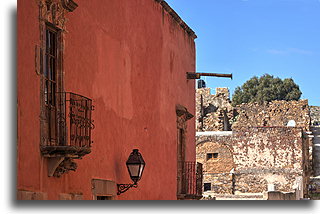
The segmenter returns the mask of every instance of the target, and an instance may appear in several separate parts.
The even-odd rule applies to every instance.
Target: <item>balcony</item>
[[[44,157],[62,157],[79,158],[91,152],[91,131],[94,127],[91,115],[93,110],[92,100],[83,96],[69,92],[61,92],[55,93],[54,100],[55,100],[54,105],[47,105],[45,109],[46,115],[46,122],[44,128],[44,136],[45,140],[41,143],[40,149]]]
[[[198,200],[202,198],[203,174],[202,165],[201,163],[191,162],[179,162],[178,165],[178,174],[180,174],[180,176],[178,176],[178,199],[183,200],[194,199]]]

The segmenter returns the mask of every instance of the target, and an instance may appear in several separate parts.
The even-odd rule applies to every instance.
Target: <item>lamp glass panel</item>
[[[139,173],[139,177],[143,176],[142,175],[143,169],[144,169],[144,165],[141,165]]]
[[[140,165],[139,164],[135,164],[133,165],[128,165],[128,168],[131,176],[135,177],[139,177],[139,171]]]

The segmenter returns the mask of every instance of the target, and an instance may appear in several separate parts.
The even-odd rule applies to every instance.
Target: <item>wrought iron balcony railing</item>
[[[191,162],[179,162],[178,166],[181,170],[182,172],[181,181],[181,188],[179,194],[179,195],[183,195],[184,200],[185,199],[200,199],[202,196],[203,190],[202,192],[203,186],[203,168],[201,163]]]
[[[70,92],[58,92],[55,96],[55,106],[46,107],[47,115],[47,134],[47,138],[41,148],[42,153],[47,156],[66,155],[72,155],[76,157],[80,157],[91,152],[91,131],[94,127],[91,117],[93,109],[92,100],[86,97]]]

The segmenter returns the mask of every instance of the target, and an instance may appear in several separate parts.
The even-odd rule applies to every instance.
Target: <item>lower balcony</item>
[[[74,93],[66,92],[62,92],[60,93],[55,93],[55,105],[46,105],[45,109],[46,121],[43,126],[43,135],[45,139],[40,146],[41,153],[46,157],[62,157],[79,158],[91,152],[91,131],[94,127],[91,117],[93,109],[92,100],[83,96]]]
[[[203,183],[203,168],[201,163],[191,162],[179,162],[178,167],[178,173],[180,176],[178,175],[178,193],[177,198],[180,200],[198,200],[202,198],[202,193],[203,193],[202,189]]]

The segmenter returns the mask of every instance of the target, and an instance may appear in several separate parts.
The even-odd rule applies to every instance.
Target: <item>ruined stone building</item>
[[[203,163],[204,177],[204,190],[208,194],[225,197],[221,195],[241,195],[245,198],[266,199],[266,192],[271,191],[292,192],[297,193],[290,198],[300,199],[308,194],[308,185],[312,170],[309,153],[310,137],[310,114],[307,100],[293,101],[276,101],[260,105],[256,103],[250,104],[243,104],[232,108],[228,88],[217,88],[215,96],[211,94],[209,88],[198,88],[196,95],[196,106],[197,130],[196,139],[197,161]]]
[[[196,98],[196,114],[198,115],[198,119],[196,121],[196,126],[197,132],[210,131],[226,131],[231,130],[232,121],[230,121],[233,117],[233,113],[234,111],[229,98],[229,90],[226,88],[216,88],[216,94],[210,94],[210,88],[205,88],[197,89]]]

